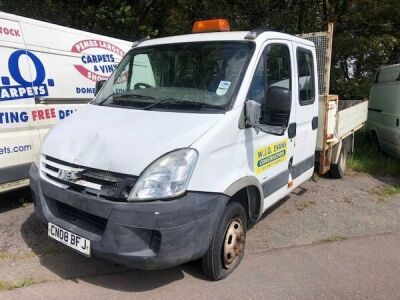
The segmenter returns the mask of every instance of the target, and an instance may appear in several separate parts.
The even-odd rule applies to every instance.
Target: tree
[[[400,1],[396,0],[238,0],[178,0],[174,1],[158,0],[69,0],[62,1],[50,0],[0,0],[0,10],[49,22],[128,40],[140,39],[147,36],[156,37],[178,34],[189,33],[195,20],[210,18],[227,18],[230,22],[233,30],[247,30],[255,28],[262,28],[295,34],[299,33],[326,30],[329,20],[335,23],[332,64],[331,85],[331,93],[339,94],[343,98],[353,98],[368,97],[375,71],[378,65],[400,63]]]

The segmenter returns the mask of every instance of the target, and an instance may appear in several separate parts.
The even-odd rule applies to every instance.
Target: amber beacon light
[[[225,19],[214,19],[210,20],[206,20],[196,21],[193,26],[192,32],[195,33],[208,32],[229,31],[230,31],[230,29],[229,22]]]

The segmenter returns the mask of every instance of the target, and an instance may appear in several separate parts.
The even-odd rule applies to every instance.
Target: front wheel
[[[247,224],[245,211],[242,205],[236,201],[228,204],[223,212],[208,250],[202,259],[202,265],[205,275],[212,280],[220,280],[228,276],[240,263],[244,254],[246,234]]]

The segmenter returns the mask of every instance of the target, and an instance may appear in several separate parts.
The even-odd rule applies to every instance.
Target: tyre
[[[347,167],[347,160],[348,152],[344,149],[346,148],[342,147],[337,164],[332,164],[331,167],[331,174],[334,178],[339,179],[344,177],[346,173]]]
[[[378,136],[376,132],[375,131],[371,131],[371,134],[372,144],[376,149],[380,149],[380,145]]]
[[[222,214],[210,245],[206,253],[202,259],[202,266],[204,274],[210,279],[215,281],[220,280],[228,276],[240,263],[244,255],[246,235],[247,223],[245,210],[241,204],[237,202],[231,202],[226,207]]]

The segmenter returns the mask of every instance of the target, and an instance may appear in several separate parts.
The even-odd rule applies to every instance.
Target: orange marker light
[[[225,19],[211,19],[213,20],[208,20],[196,21],[193,26],[192,32],[195,33],[208,32],[229,31],[230,31],[230,29],[229,22]]]

